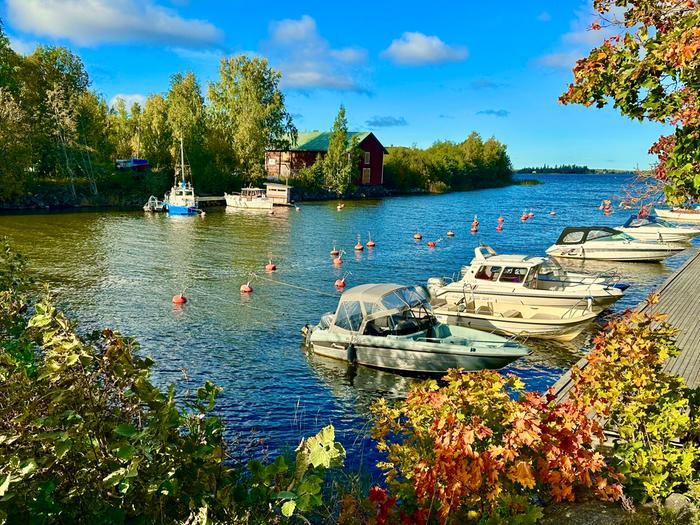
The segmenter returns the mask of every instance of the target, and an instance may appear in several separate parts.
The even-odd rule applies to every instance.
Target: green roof
[[[331,132],[325,132],[314,131],[310,132],[299,132],[296,146],[291,147],[290,150],[295,151],[327,151],[329,147]],[[372,132],[348,132],[348,147],[349,147],[354,137],[357,137],[358,143],[362,141],[369,136]]]

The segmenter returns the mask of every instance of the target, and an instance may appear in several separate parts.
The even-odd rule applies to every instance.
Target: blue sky
[[[594,12],[586,0],[545,0],[489,2],[389,1],[371,3],[297,2],[248,2],[230,0],[1,0],[0,15],[15,50],[28,54],[38,44],[67,45],[83,58],[95,89],[111,100],[118,96],[141,101],[149,93],[166,91],[171,73],[192,70],[203,85],[216,78],[219,59],[238,52],[266,56],[282,73],[287,105],[299,130],[329,129],[340,104],[345,104],[351,129],[371,129],[385,145],[429,145],[438,139],[463,140],[473,129],[485,137],[492,135],[507,144],[514,166],[573,163],[602,168],[646,168],[652,159],[646,150],[664,130],[660,125],[630,121],[612,110],[559,105],[557,99],[571,81],[571,65],[601,39],[599,32],[586,31]]]

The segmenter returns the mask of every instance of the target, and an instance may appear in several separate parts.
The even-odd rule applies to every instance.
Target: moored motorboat
[[[443,373],[451,368],[461,368],[467,370],[498,369],[532,352],[526,346],[492,333],[481,332],[472,328],[442,324],[435,319],[425,291],[419,287],[390,284],[366,284],[351,288],[343,293],[335,313],[325,314],[318,325],[304,327],[307,342],[316,354],[372,367],[412,373]]]
[[[572,308],[591,297],[593,312],[599,312],[622,297],[626,286],[618,286],[611,275],[590,276],[585,274],[568,275],[552,258],[522,255],[499,255],[490,246],[482,245],[475,249],[475,256],[469,266],[463,268],[461,277],[457,280],[450,282],[442,278],[432,278],[428,280],[428,289],[434,301],[444,300],[448,304],[457,304],[467,296],[502,303],[531,306]],[[605,281],[607,277],[613,281]]]
[[[607,260],[625,262],[658,262],[681,251],[686,248],[675,243],[666,243],[638,240],[616,229],[600,226],[583,227],[569,227],[564,229],[555,244],[546,249],[548,254],[555,257],[582,259]]]
[[[187,171],[188,166],[185,165],[184,158],[183,140],[180,140],[180,165],[175,167],[175,180],[170,192],[166,193],[163,202],[163,206],[169,215],[193,215],[200,212],[197,206],[197,200],[194,189],[190,181],[186,181]]]
[[[654,209],[656,215],[662,219],[671,220],[684,223],[700,223],[700,207],[688,208],[677,208],[666,209],[658,208]]]
[[[570,341],[580,334],[598,315],[592,311],[592,300],[587,301],[576,307],[569,308],[555,307],[542,307],[501,303],[480,299],[467,297],[457,304],[433,303],[433,311],[439,321],[508,335],[565,341]]]
[[[700,228],[686,227],[671,223],[654,215],[650,215],[641,217],[635,213],[627,220],[623,226],[614,228],[639,240],[650,241],[688,243],[695,237],[700,235]]]
[[[273,208],[273,200],[268,198],[264,189],[250,187],[248,188],[243,188],[240,193],[224,194],[227,208],[228,207],[254,209],[265,209],[269,210]]]

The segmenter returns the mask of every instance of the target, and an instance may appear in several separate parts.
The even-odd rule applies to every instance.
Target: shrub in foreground
[[[331,427],[300,443],[291,462],[281,456],[268,465],[253,460],[244,468],[227,462],[223,422],[213,412],[219,388],[208,381],[184,405],[177,403],[173,386],[164,393],[148,380],[152,361],[136,356],[137,343],[108,329],[87,338],[78,335],[75,324],[53,305],[48,295],[33,305],[31,317],[23,270],[24,262],[5,245],[0,253],[0,523],[87,523],[96,524],[143,523],[273,523],[311,511],[321,503],[321,490],[326,470],[341,465],[345,454]]]

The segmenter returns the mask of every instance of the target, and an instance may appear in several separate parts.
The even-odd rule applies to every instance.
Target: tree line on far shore
[[[385,158],[385,182],[399,190],[422,189],[433,192],[442,192],[452,190],[467,190],[502,186],[512,183],[512,166],[504,144],[492,137],[484,141],[477,132],[472,132],[465,140],[459,143],[448,141],[438,141],[426,149],[415,147],[388,147],[389,154]]]
[[[0,23],[0,176],[0,206],[11,206],[36,194],[64,194],[66,203],[119,203],[119,199],[105,200],[105,196],[145,198],[149,194],[161,195],[171,184],[174,166],[178,159],[181,139],[198,193],[223,193],[251,183],[260,183],[265,176],[264,158],[266,148],[283,149],[296,143],[297,131],[279,85],[282,74],[270,67],[265,58],[240,56],[222,58],[217,79],[203,87],[192,72],[173,74],[167,92],[150,94],[143,103],[128,104],[119,97],[110,105],[102,95],[90,87],[90,79],[80,57],[64,47],[39,46],[27,56],[14,53]],[[463,142],[438,141],[427,149],[392,147],[385,159],[385,183],[400,191],[416,189],[443,191],[499,186],[510,182],[511,165],[504,145],[493,138],[484,141],[474,132]],[[323,159],[296,174],[291,183],[305,189],[323,189],[340,195],[350,189],[358,171],[358,144],[348,144],[345,110],[342,106],[332,130],[331,147]],[[152,170],[140,179],[115,169],[115,159],[147,158]]]
[[[121,98],[110,107],[103,96],[90,88],[90,80],[80,57],[63,47],[37,47],[33,53],[25,56],[13,52],[0,24],[0,172],[3,182],[0,186],[0,203],[11,201],[41,186],[67,187],[76,201],[76,188],[93,195],[109,191],[130,177],[114,171],[115,159],[137,156],[148,159],[154,172],[168,175],[164,179],[168,185],[181,140],[199,191],[218,192],[261,178],[264,173],[264,152],[266,147],[285,147],[295,140],[297,132],[279,86],[281,74],[270,67],[264,58],[237,56],[222,59],[217,80],[208,83],[205,95],[194,73],[173,74],[167,93],[149,95],[144,104],[134,103],[129,108]]]

